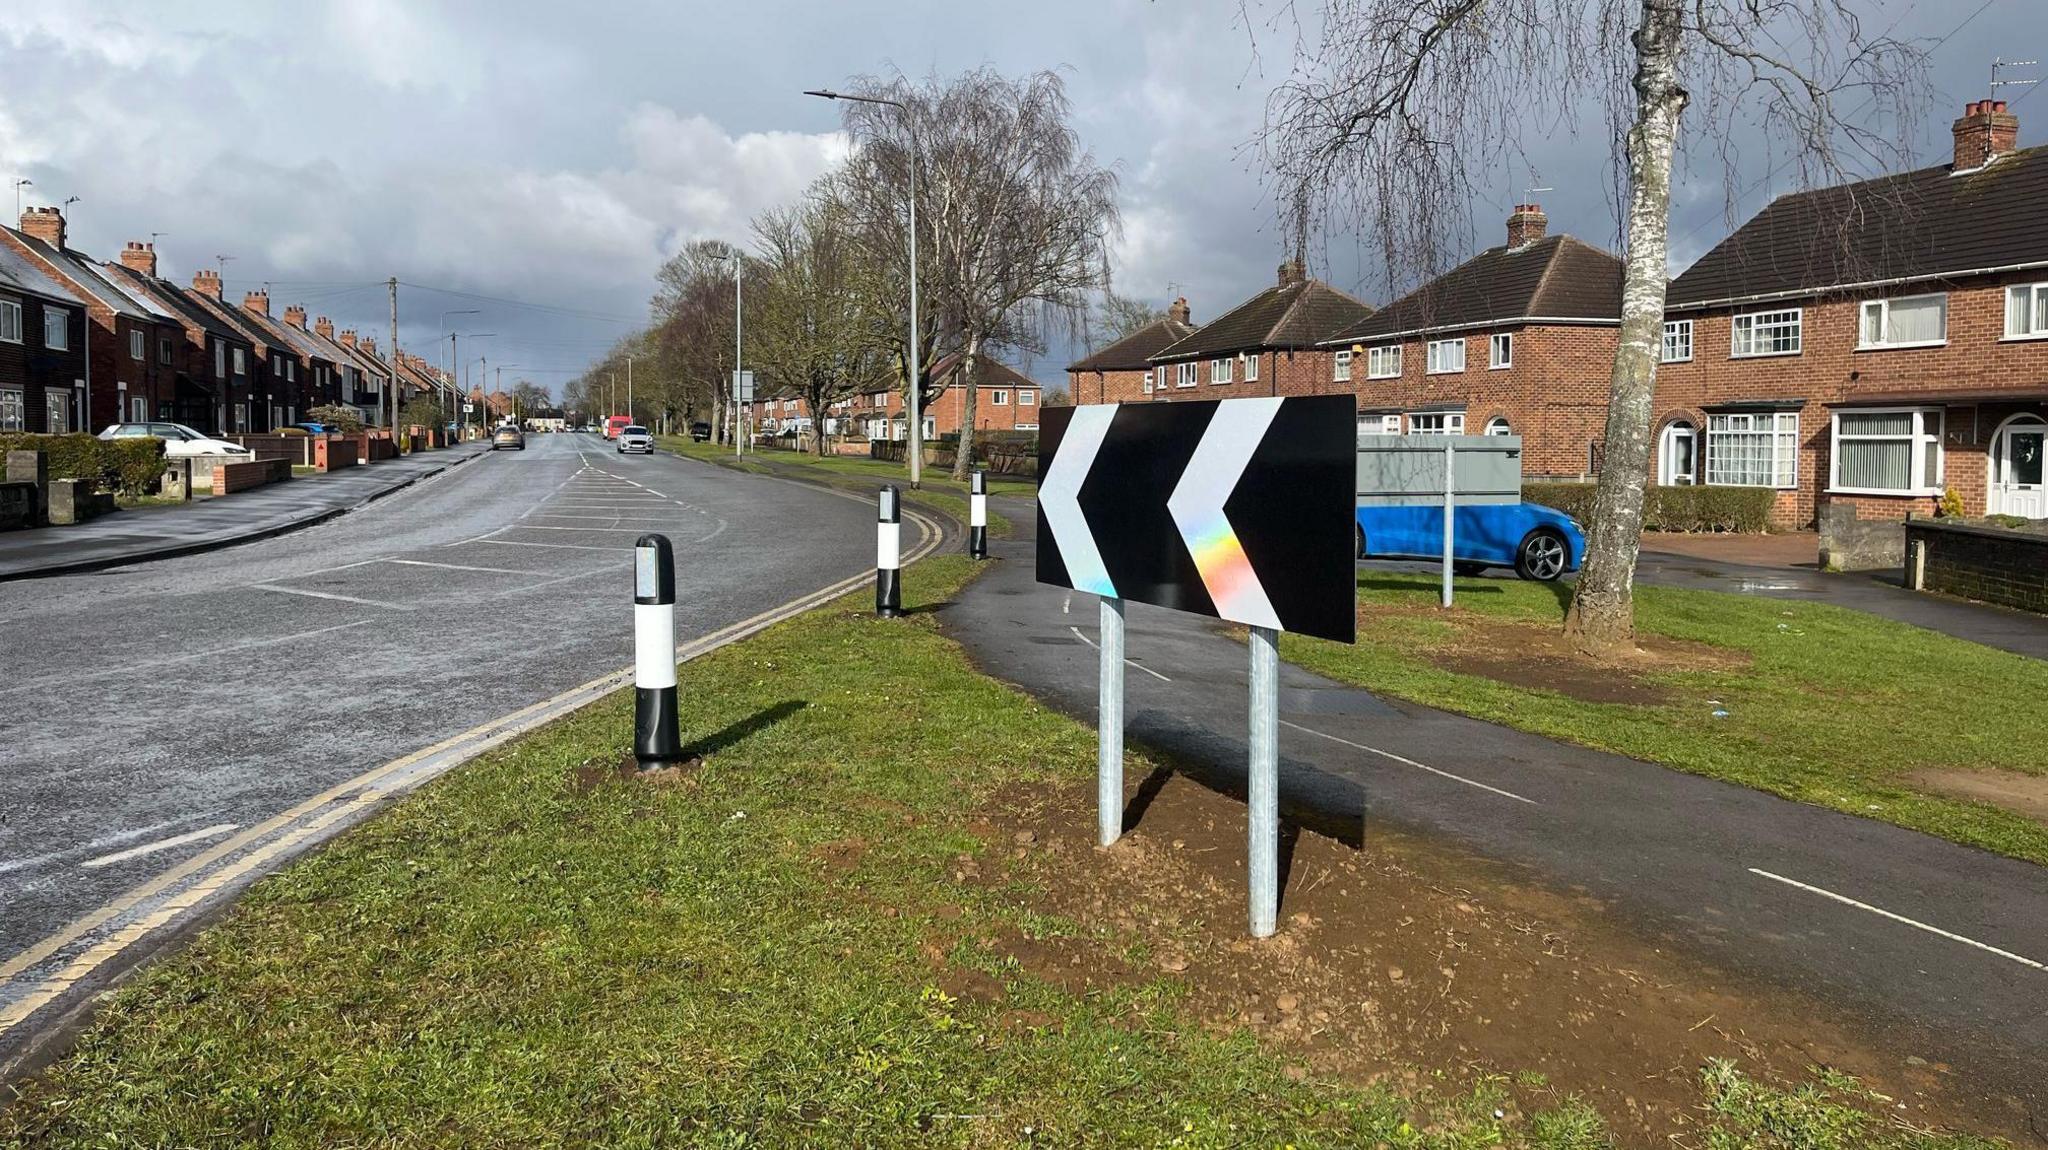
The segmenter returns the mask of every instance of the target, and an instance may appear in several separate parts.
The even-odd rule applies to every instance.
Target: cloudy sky
[[[1249,30],[1237,0],[1039,0],[1027,5],[960,0],[820,0],[744,3],[336,0],[332,2],[91,1],[0,7],[0,179],[30,178],[29,204],[72,197],[72,244],[102,257],[157,232],[164,273],[182,281],[223,254],[231,294],[269,283],[275,309],[296,301],[342,325],[387,331],[385,277],[401,279],[401,342],[426,354],[449,328],[496,335],[464,345],[518,376],[556,387],[645,317],[654,268],[681,244],[706,236],[742,240],[754,212],[792,196],[846,153],[835,107],[799,94],[867,72],[943,73],[985,63],[1014,74],[1047,67],[1065,72],[1084,142],[1121,175],[1124,229],[1114,268],[1120,290],[1159,302],[1185,293],[1205,320],[1269,283],[1285,243],[1248,151],[1269,91],[1291,64],[1292,25],[1271,23],[1255,0]],[[1993,55],[2048,56],[2048,5],[2036,0],[1866,0],[1869,21],[1933,41],[1933,97],[1917,152],[1929,164],[1947,158],[1949,120],[1984,89]],[[1499,242],[1494,221],[1536,179],[1553,227],[1612,247],[1615,234],[1596,116],[1583,137],[1551,140],[1474,207],[1476,248]],[[1725,232],[1726,182],[1715,160],[1682,178],[1673,222],[1674,258],[1682,265]],[[1320,244],[1320,275],[1381,303],[1376,260],[1343,235]],[[2048,139],[2048,99],[2011,87],[2025,145]],[[1760,169],[1737,180],[1739,217],[1790,186]],[[1024,367],[1057,381],[1066,347]]]

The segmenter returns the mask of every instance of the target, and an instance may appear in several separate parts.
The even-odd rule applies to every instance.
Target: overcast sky
[[[987,63],[1012,74],[1048,67],[1064,70],[1085,144],[1121,174],[1124,233],[1114,261],[1119,290],[1161,303],[1183,292],[1202,322],[1270,283],[1285,243],[1245,146],[1259,125],[1267,92],[1290,65],[1291,28],[1242,27],[1238,0],[1036,0],[1031,4],[909,0],[730,3],[339,0],[328,4],[90,0],[0,6],[0,179],[30,178],[29,204],[72,197],[72,244],[104,258],[157,232],[163,273],[182,282],[222,254],[231,296],[269,282],[275,312],[290,302],[389,338],[384,278],[401,279],[401,343],[423,355],[445,347],[448,328],[496,335],[467,345],[516,376],[556,387],[645,317],[655,267],[682,244],[706,236],[744,241],[752,214],[792,196],[846,153],[835,107],[799,92],[898,67],[914,77]],[[2048,57],[2048,4],[2037,0],[1868,0],[1869,21],[1943,43],[1931,60],[1936,94],[1920,131],[1923,163],[1946,161],[1949,121],[1984,88],[1993,55]],[[1474,204],[1474,249],[1493,244],[1518,189],[1540,181],[1552,229],[1615,246],[1598,117],[1582,137],[1551,140],[1533,156],[1535,173],[1504,173],[1491,199]],[[1674,260],[1681,267],[1725,233],[1725,180],[1716,160],[1681,178],[1673,224]],[[1378,304],[1377,262],[1341,235],[1321,244],[1319,275]],[[2025,145],[2048,139],[2048,99],[2011,87]],[[1738,217],[1791,187],[1761,170],[1742,176]],[[1068,348],[1024,366],[1040,379],[1057,382]]]

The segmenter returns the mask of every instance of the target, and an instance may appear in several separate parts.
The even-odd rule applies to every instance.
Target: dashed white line
[[[439,569],[527,576],[547,574],[544,572],[538,572],[499,568],[441,563],[435,562],[394,558],[386,561],[390,563]]]
[[[179,846],[215,838],[238,829],[239,824],[228,823],[216,825],[88,860],[80,864],[82,868],[91,869],[100,868]]]
[[[251,588],[281,593],[351,603],[397,611],[409,612],[415,609],[409,605],[392,603],[326,592],[284,587],[271,584],[251,584]]]
[[[524,541],[516,541],[485,538],[470,541],[489,545],[535,547],[542,548],[589,550],[598,551],[631,551],[631,547],[619,547],[566,544],[555,544]]]
[[[1871,913],[1955,942],[1987,952],[2037,970],[2048,971],[2048,964],[1939,928],[1832,891],[1754,867],[1748,867],[1750,873]]]
[[[1286,720],[1280,719],[1279,725],[1324,739],[1469,786],[1529,805],[1541,805],[1537,801],[1503,789],[1413,760],[1397,754],[1348,740]]]
[[[1164,682],[1172,682],[1169,678],[1137,661],[1127,658],[1123,661],[1128,665],[1144,672]],[[1070,626],[1070,631],[1085,644],[1091,648],[1099,650],[1099,646],[1091,640],[1076,627]]]

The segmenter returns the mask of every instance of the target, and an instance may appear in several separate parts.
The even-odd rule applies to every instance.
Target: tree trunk
[[[961,364],[958,386],[964,386],[962,429],[951,476],[957,481],[966,482],[973,466],[974,434],[978,393],[979,357],[980,336],[974,335],[968,338]]]
[[[722,445],[727,442],[725,428],[726,414],[722,396],[714,392],[711,404],[711,426],[712,436],[710,442],[715,445]]]
[[[1682,0],[1643,0],[1643,21],[1632,37],[1639,63],[1633,80],[1638,110],[1626,142],[1631,188],[1619,339],[1614,361],[1604,444],[1582,571],[1565,622],[1565,635],[1581,653],[1606,658],[1634,649],[1632,587],[1649,475],[1655,375],[1661,347],[1666,290],[1670,179],[1676,135],[1688,95],[1679,83]]]

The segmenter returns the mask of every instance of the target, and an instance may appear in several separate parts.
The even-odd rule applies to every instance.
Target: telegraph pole
[[[633,357],[629,354],[627,358],[628,394],[628,401],[627,408],[625,413],[630,421],[636,422],[634,410],[633,375]]]
[[[395,425],[396,411],[398,404],[398,322],[397,281],[395,276],[388,279],[390,322],[390,341],[388,355],[390,373],[385,389],[379,391],[378,423],[388,429]],[[388,417],[385,398],[388,391],[390,398]]]

